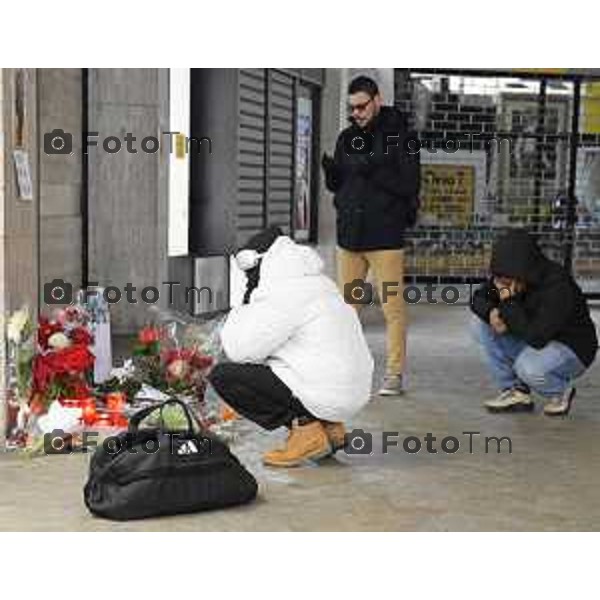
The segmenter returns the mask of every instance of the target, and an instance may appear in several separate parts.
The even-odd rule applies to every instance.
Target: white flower
[[[51,348],[58,349],[63,349],[68,347],[71,345],[71,341],[69,339],[64,333],[60,332],[56,332],[50,336],[48,340],[48,344]]]
[[[123,383],[123,381],[133,376],[135,372],[135,367],[132,359],[128,359],[124,361],[123,367],[118,368],[116,367],[111,370],[110,374],[110,378],[118,378],[119,383]]]
[[[7,325],[7,336],[9,340],[15,344],[19,344],[21,341],[21,337],[24,329],[28,324],[30,317],[28,309],[24,307],[19,310],[14,312],[10,318]]]

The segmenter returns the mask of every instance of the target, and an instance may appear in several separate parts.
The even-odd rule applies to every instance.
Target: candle
[[[223,402],[221,408],[221,420],[225,422],[236,420],[238,416],[235,410],[230,407],[230,406]]]
[[[59,398],[59,403],[66,408],[82,408],[84,404],[84,400],[76,398]]]
[[[97,417],[95,424],[100,427],[108,427],[112,426],[112,419],[110,415],[105,413],[100,413]]]
[[[97,413],[96,404],[94,398],[90,397],[91,398],[87,398],[83,401],[82,414],[82,419],[85,425],[89,426],[94,424],[97,419]]]
[[[125,394],[122,392],[113,392],[106,395],[106,403],[108,410],[112,411],[116,413],[122,413],[125,407],[126,401]]]
[[[115,427],[122,428],[127,428],[128,426],[128,420],[125,416],[121,415],[113,415],[113,424]]]

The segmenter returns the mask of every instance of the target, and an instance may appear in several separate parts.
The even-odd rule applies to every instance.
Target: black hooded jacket
[[[414,225],[418,206],[419,180],[419,157],[416,144],[416,135],[408,130],[405,116],[394,108],[384,106],[366,131],[373,136],[372,154],[347,154],[349,142],[356,136],[361,136],[364,132],[354,124],[344,130],[338,138],[332,164],[324,168],[327,188],[334,193],[334,204],[337,210],[337,233],[339,246],[351,250],[373,250],[403,248],[403,234],[405,229]]]
[[[493,246],[490,270],[493,275],[519,278],[526,282],[526,290],[505,301],[499,301],[499,296],[491,279],[473,294],[471,309],[488,324],[490,312],[495,307],[499,308],[500,316],[507,326],[509,333],[523,340],[534,349],[541,349],[551,341],[558,341],[570,347],[585,365],[589,366],[594,360],[598,345],[595,326],[590,316],[586,300],[581,290],[569,273],[559,264],[546,258],[541,252],[534,239],[525,230],[513,230],[500,237]]]

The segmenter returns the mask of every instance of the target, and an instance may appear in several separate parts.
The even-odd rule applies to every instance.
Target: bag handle
[[[188,424],[188,434],[193,435],[194,433],[194,425],[193,427],[194,418],[187,404],[176,398],[171,398],[158,405],[145,408],[137,412],[130,418],[129,425],[129,431],[135,433],[139,428],[140,422],[156,411],[160,411],[160,415],[161,429],[164,429],[164,424],[162,416],[163,411],[166,406],[174,404],[180,406],[184,413]]]

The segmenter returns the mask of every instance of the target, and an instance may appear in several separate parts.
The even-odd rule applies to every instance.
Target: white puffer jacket
[[[359,319],[354,309],[345,303],[334,282],[322,273],[323,263],[318,254],[309,247],[296,244],[288,236],[279,236],[262,259],[259,284],[251,295],[249,303],[233,309],[227,319],[221,333],[223,348],[230,360],[237,362],[265,363],[287,385],[308,410],[318,418],[334,421],[344,421],[350,418],[366,404],[370,395],[373,367],[373,359],[366,342]]]

